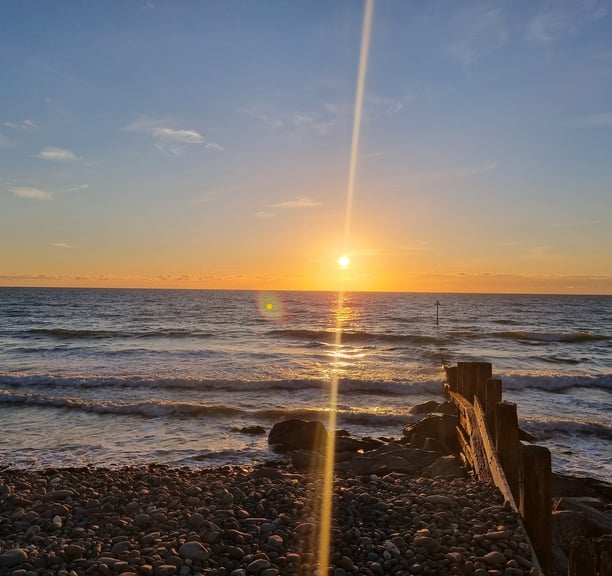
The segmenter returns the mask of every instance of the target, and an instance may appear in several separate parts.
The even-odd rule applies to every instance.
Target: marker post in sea
[[[436,308],[436,325],[439,325],[439,308],[441,304],[440,303],[438,299],[435,304]]]

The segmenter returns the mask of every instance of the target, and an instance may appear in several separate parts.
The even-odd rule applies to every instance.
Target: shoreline
[[[267,466],[250,468],[226,467],[199,470],[153,465],[120,469],[76,468],[27,472],[4,470],[0,474],[0,574],[88,574],[95,575],[140,574],[151,576],[204,574],[231,576],[258,574],[264,576],[325,574],[316,563],[319,485],[317,474]],[[500,570],[509,576],[534,575],[526,543],[515,514],[510,511],[495,488],[468,478],[428,478],[392,472],[384,476],[336,475],[330,575],[343,576],[353,574],[378,575],[438,574],[486,576],[489,570]]]

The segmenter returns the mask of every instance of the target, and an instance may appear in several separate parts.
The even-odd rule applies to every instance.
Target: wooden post
[[[446,370],[447,380],[449,387],[450,391],[457,392],[457,367],[447,367]]]
[[[572,539],[570,546],[568,573],[569,576],[597,576],[597,572],[595,552],[591,540],[583,536],[579,536]]]
[[[526,445],[522,447],[523,465],[523,481],[520,485],[520,510],[525,526],[533,545],[534,550],[540,562],[543,572],[547,575],[551,575],[552,519],[552,484],[551,455],[548,449],[540,446]]]
[[[484,406],[486,399],[486,390],[487,382],[492,376],[492,364],[489,362],[474,362],[473,365],[474,391],[474,395],[478,397],[482,405]]]
[[[473,393],[471,385],[471,362],[457,362],[457,375],[458,393],[462,395],[467,400],[471,402],[473,398]]]
[[[488,428],[494,442],[495,442],[496,432],[495,428],[496,414],[496,407],[498,403],[502,401],[502,383],[501,379],[488,378],[486,385],[486,393],[484,403],[485,414],[486,416]]]
[[[599,570],[599,576],[612,576],[612,540],[602,537],[595,540]]]
[[[484,390],[486,385],[486,381],[491,378],[492,372],[492,365],[488,362],[457,362],[457,371],[458,391],[465,399],[471,403],[475,394],[481,391],[482,395],[481,402],[484,402]]]
[[[496,404],[495,417],[495,447],[512,493],[516,502],[519,503],[519,475],[522,462],[521,457],[521,447],[519,439],[519,433],[517,411],[516,404],[507,402],[500,402]]]

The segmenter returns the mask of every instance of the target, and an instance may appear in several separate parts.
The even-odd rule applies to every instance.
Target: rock
[[[587,527],[586,517],[584,513],[572,510],[556,510],[552,512],[552,536],[553,542],[559,546],[567,552],[569,552],[570,543],[574,537],[585,535]]]
[[[193,541],[195,542],[188,542],[182,545],[179,550],[179,555],[183,558],[199,561],[201,562],[209,560],[210,554],[209,552],[201,543]]]
[[[265,434],[265,430],[262,426],[256,425],[252,426],[246,426],[239,429],[238,432],[243,434],[254,435],[263,435]]]
[[[439,452],[444,453],[448,453],[448,449],[440,441],[435,438],[428,437],[425,441],[423,446],[423,450],[428,451]]]
[[[450,508],[455,505],[454,500],[448,496],[442,495],[438,495],[434,494],[434,495],[425,496],[424,501],[438,506],[439,505]]]
[[[263,571],[271,567],[270,561],[263,558],[258,558],[249,563],[246,568],[248,574],[258,574]]]
[[[25,562],[28,560],[28,555],[25,549],[15,548],[17,549],[12,549],[0,554],[0,567],[13,567]]]
[[[451,455],[447,455],[439,458],[430,465],[423,469],[422,474],[424,477],[443,478],[461,478],[465,476],[464,470],[455,456]]]
[[[81,546],[74,544],[69,544],[65,549],[66,556],[70,559],[77,559],[82,558],[85,554],[85,548]]]
[[[434,553],[439,551],[441,547],[440,543],[432,537],[428,536],[417,536],[413,539],[413,547],[420,547],[424,548],[430,552]]]
[[[313,470],[319,470],[323,468],[324,464],[324,457],[318,452],[307,450],[293,450],[290,455],[292,464],[296,470],[302,471]]]
[[[605,513],[582,502],[581,498],[571,497],[564,497],[557,500],[554,506],[554,510],[571,510],[584,513],[588,525],[589,535],[594,536],[600,536],[607,533],[612,533],[612,516]]]
[[[484,556],[484,560],[488,566],[501,566],[505,565],[507,559],[501,552],[497,551],[493,551],[488,553]]]
[[[359,451],[368,449],[369,444],[363,441],[348,437],[337,437],[335,440],[335,452],[351,452],[355,453]]]
[[[286,451],[303,449],[324,452],[327,441],[327,432],[324,425],[320,422],[316,421],[307,421],[296,419],[290,419],[278,423],[274,425],[268,436],[268,442],[274,449],[282,452]]]
[[[176,574],[178,570],[176,566],[168,564],[162,564],[154,567],[153,572],[154,576],[172,576]]]
[[[403,431],[403,436],[409,440],[413,434],[417,433],[426,437],[435,438],[450,448],[456,447],[456,427],[459,419],[455,416],[447,414],[432,414],[422,419],[416,423],[406,426]]]
[[[422,414],[426,414],[436,412],[439,406],[439,403],[435,401],[427,401],[422,403],[411,406],[407,411],[407,414],[412,415]]]

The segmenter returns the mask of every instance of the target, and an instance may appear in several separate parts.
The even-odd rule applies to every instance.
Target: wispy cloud
[[[48,200],[52,198],[52,194],[43,189],[34,187],[26,187],[12,186],[8,188],[14,195],[21,198],[41,200]]]
[[[308,197],[300,197],[295,199],[275,204],[268,205],[272,208],[283,209],[294,209],[311,208],[322,205],[321,203]]]
[[[289,132],[310,134],[318,136],[323,136],[329,134],[336,123],[334,118],[327,114],[311,112],[295,111],[276,114],[267,113],[260,110],[248,108],[240,108],[239,111],[263,124],[266,129],[271,130],[284,130]]]
[[[185,150],[194,145],[201,145],[206,149],[219,152],[224,151],[223,147],[217,143],[206,140],[201,133],[194,129],[179,129],[172,127],[173,121],[166,119],[158,119],[141,116],[133,122],[122,128],[127,131],[138,132],[146,134],[151,137],[156,148],[167,155],[176,156],[180,156]]]
[[[254,218],[259,219],[270,219],[275,217],[275,213],[267,211],[259,211],[254,214]]]
[[[55,248],[65,249],[69,249],[73,247],[72,246],[64,242],[53,242],[55,243],[51,243],[51,246]]]
[[[411,179],[415,181],[430,180],[434,180],[457,179],[473,177],[491,172],[497,169],[497,162],[492,162],[486,164],[468,167],[447,170],[443,170],[418,174]]]
[[[401,251],[412,253],[418,253],[422,252],[431,251],[433,248],[431,241],[421,241],[411,245],[405,245],[401,247]]]
[[[576,125],[586,127],[597,127],[612,128],[612,112],[605,113],[595,114],[585,116],[577,119],[575,122]]]
[[[78,185],[67,188],[65,191],[70,193],[77,192],[81,192],[86,190],[90,188],[89,184],[80,184],[82,185]]]
[[[34,121],[27,119],[20,122],[16,122],[8,121],[4,122],[4,126],[8,127],[15,130],[19,130],[32,129],[38,127]]]
[[[76,161],[80,159],[76,154],[69,150],[64,149],[56,147],[47,147],[42,150],[37,154],[35,156],[41,159],[50,161],[61,162],[72,162]]]
[[[502,47],[507,42],[508,34],[501,5],[474,3],[463,8],[455,17],[455,27],[457,31],[457,37],[449,47],[450,54],[465,66],[470,66],[477,62],[482,55]]]
[[[586,0],[584,1],[551,3],[548,7],[535,15],[530,21],[527,27],[527,38],[530,42],[546,46],[551,46],[565,36],[574,34],[582,28],[607,16],[610,10],[609,5],[599,0]]]
[[[528,247],[520,256],[521,259],[528,260],[544,260],[548,261],[555,260],[562,260],[567,258],[567,255],[555,252],[552,247],[544,245],[542,246],[538,246]]]

